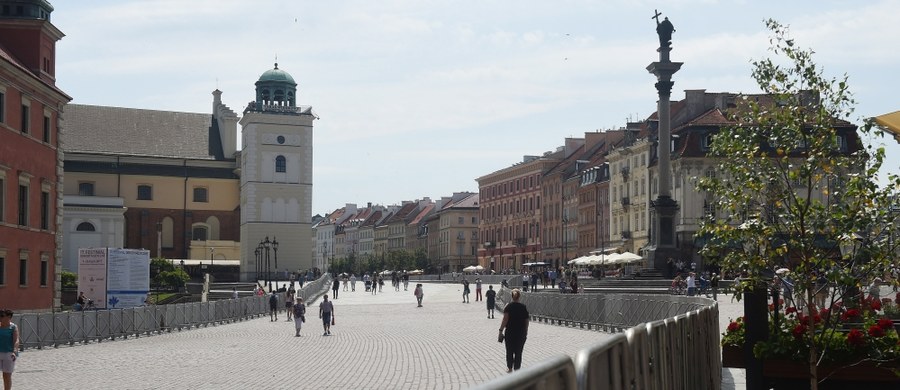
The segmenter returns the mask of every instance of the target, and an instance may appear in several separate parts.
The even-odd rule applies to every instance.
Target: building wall
[[[62,218],[58,211],[61,201],[61,154],[58,149],[62,106],[69,98],[54,88],[15,66],[5,59],[0,59],[0,92],[3,96],[3,119],[0,123],[0,179],[3,183],[0,204],[0,254],[3,275],[0,281],[0,306],[14,310],[47,310],[59,304],[57,275],[62,241],[57,231]],[[34,42],[17,41],[22,46],[18,49],[6,47],[15,55],[22,55],[23,49],[38,59],[40,52],[39,43],[50,38],[41,36]],[[27,186],[27,222],[23,225],[19,224],[19,185]],[[28,130],[23,132],[22,105],[28,106]],[[42,226],[42,196],[48,201],[44,208],[46,225]],[[10,29],[2,31],[4,42],[12,38]],[[49,126],[46,140],[44,130],[45,118]],[[20,283],[20,272],[24,269],[24,283]],[[56,30],[48,23],[37,21],[35,22]],[[49,39],[51,48],[54,41]]]
[[[312,114],[286,114],[246,111],[240,122],[242,127],[241,176],[241,237],[251,243],[260,242],[265,236],[278,237],[284,247],[279,249],[280,267],[292,270],[308,269],[314,267],[312,241],[307,239],[311,230],[312,168]],[[250,263],[254,257],[255,245],[246,245],[242,250],[242,269],[250,269]],[[286,161],[285,172],[275,172],[276,156],[284,156]],[[333,241],[336,250],[342,250]]]

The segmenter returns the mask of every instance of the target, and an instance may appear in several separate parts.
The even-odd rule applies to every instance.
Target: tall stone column
[[[671,136],[670,103],[671,88],[675,84],[671,80],[672,75],[679,70],[683,63],[679,62],[671,62],[669,57],[671,49],[671,33],[675,31],[667,17],[663,22],[659,22],[657,13],[654,17],[657,21],[657,32],[660,38],[659,61],[651,63],[646,69],[657,77],[657,82],[655,86],[658,92],[658,107],[657,111],[659,120],[657,149],[658,187],[658,197],[651,202],[654,215],[652,227],[651,242],[649,253],[649,258],[655,269],[664,270],[666,266],[666,261],[668,257],[678,258],[675,236],[675,216],[678,210],[678,204],[671,196]]]

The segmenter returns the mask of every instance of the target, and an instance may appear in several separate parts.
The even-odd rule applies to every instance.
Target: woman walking
[[[521,369],[522,353],[527,336],[530,316],[525,305],[518,302],[521,296],[521,292],[518,288],[511,291],[511,297],[513,301],[504,307],[504,313],[499,332],[504,334],[508,372]]]
[[[14,313],[10,310],[0,309],[0,370],[2,374],[4,389],[9,390],[12,385],[12,373],[14,372],[15,362],[18,356],[20,344],[19,333],[16,325],[10,321]]]
[[[295,337],[300,337],[300,333],[302,326],[303,322],[305,322],[305,313],[306,311],[305,306],[301,297],[296,297],[296,304],[292,308],[295,325]]]

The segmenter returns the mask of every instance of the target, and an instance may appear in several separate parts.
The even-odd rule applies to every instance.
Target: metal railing
[[[719,389],[721,385],[721,362],[719,348],[718,303],[701,298],[676,296],[602,294],[523,294],[520,301],[528,307],[533,320],[543,320],[561,325],[608,331],[628,330],[578,352],[574,360],[566,356],[554,357],[543,362],[480,385],[475,389],[614,389]],[[498,295],[498,306],[502,307],[511,300],[509,289],[502,289]],[[560,379],[569,364],[574,368],[576,382]]]
[[[99,342],[121,338],[136,337],[195,328],[223,323],[247,320],[268,313],[269,308],[266,296],[255,296],[243,298],[165,305],[153,305],[125,309],[93,310],[70,312],[46,313],[26,313],[15,316],[20,332],[21,349],[53,347],[78,343]],[[331,282],[330,276],[326,275],[306,285],[295,294],[308,302],[325,292]],[[285,293],[279,293],[279,303],[283,306]]]

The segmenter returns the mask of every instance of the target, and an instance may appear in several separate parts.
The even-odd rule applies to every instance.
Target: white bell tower
[[[311,107],[297,105],[296,83],[290,74],[280,69],[276,63],[274,68],[264,72],[256,83],[256,100],[249,103],[240,122],[242,129],[241,174],[241,280],[247,281],[275,279],[284,281],[285,271],[293,272],[313,267],[311,240],[312,160],[313,119],[317,119]]]

